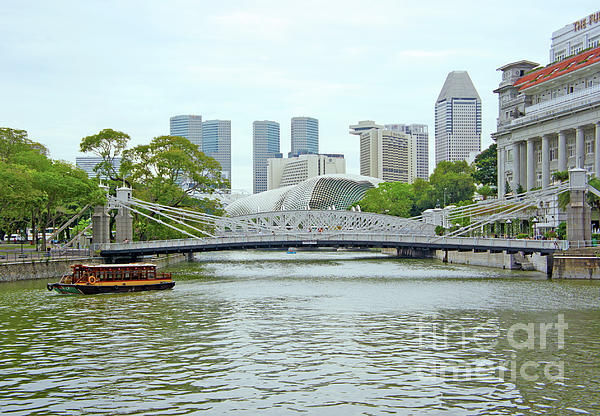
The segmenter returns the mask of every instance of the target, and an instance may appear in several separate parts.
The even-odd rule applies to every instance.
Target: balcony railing
[[[512,127],[549,117],[584,106],[595,103],[600,103],[600,84],[595,86],[578,91],[574,93],[559,97],[529,106],[525,108],[525,116],[512,120],[510,126]]]

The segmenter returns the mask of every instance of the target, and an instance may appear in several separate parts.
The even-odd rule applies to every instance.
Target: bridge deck
[[[103,244],[100,248],[102,257],[126,257],[135,258],[147,255],[177,253],[189,253],[207,251],[299,247],[355,247],[359,248],[386,247],[398,248],[407,247],[426,249],[500,251],[549,254],[567,248],[566,242],[550,240],[529,240],[471,237],[436,237],[421,235],[408,235],[377,233],[351,232],[307,232],[301,233],[291,233],[236,235],[229,235],[211,238],[193,239],[162,240],[128,243]]]

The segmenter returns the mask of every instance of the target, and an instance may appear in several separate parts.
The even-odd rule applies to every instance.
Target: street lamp
[[[511,238],[511,227],[510,229],[512,221],[509,218],[506,222],[507,226],[507,232],[508,238]]]
[[[444,188],[443,196],[443,200],[444,204],[443,206],[445,209],[446,203],[446,192],[447,188]]]
[[[536,225],[538,222],[537,216],[536,218],[535,216],[532,220],[533,228],[533,234],[534,240],[536,237]]]

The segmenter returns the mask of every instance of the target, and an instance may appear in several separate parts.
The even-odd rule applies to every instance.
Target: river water
[[[388,414],[411,415],[600,415],[600,283],[585,281],[550,281],[540,274],[446,264],[432,260],[405,260],[389,258],[373,253],[329,252],[291,254],[253,251],[199,254],[196,262],[171,267],[178,283],[172,291],[90,296],[63,296],[45,291],[45,280],[0,284],[0,413],[11,415],[113,414],[126,415],[202,414],[265,415],[297,414],[321,415]]]

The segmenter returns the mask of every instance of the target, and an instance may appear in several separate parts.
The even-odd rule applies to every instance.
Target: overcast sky
[[[501,79],[497,67],[523,58],[547,65],[551,33],[600,9],[597,1],[532,1],[510,2],[456,1],[222,1],[2,1],[2,23],[0,27],[0,126],[27,130],[31,138],[48,145],[52,157],[74,162],[81,138],[109,127],[131,135],[133,145],[145,143],[157,136],[169,133],[169,116],[180,114],[200,114],[205,119],[230,119],[232,123],[232,187],[252,190],[252,121],[268,119],[281,123],[281,149],[284,154],[290,150],[290,117],[309,116],[320,119],[320,152],[345,153],[348,173],[359,173],[358,137],[349,135],[347,126],[368,118],[379,123],[425,123],[430,130],[430,171],[433,167],[434,124],[434,103],[449,71],[467,69],[482,99],[483,124],[482,149],[490,145],[497,117],[497,98],[492,92]]]

